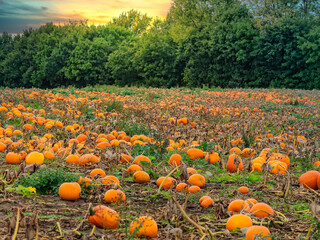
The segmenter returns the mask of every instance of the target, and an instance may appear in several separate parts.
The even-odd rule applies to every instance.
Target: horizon
[[[170,7],[171,0],[154,0],[144,1],[140,0],[133,2],[129,0],[113,0],[106,2],[102,0],[91,0],[90,2],[83,0],[9,0],[0,0],[0,33],[6,32],[12,34],[16,34],[23,33],[23,31],[31,28],[35,29],[41,26],[51,22],[56,25],[67,23],[70,21],[81,21],[88,20],[88,24],[101,25],[106,24],[119,15],[132,9],[136,10],[151,17],[165,17]]]

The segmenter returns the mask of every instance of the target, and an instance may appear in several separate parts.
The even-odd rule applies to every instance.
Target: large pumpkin
[[[95,207],[90,209],[90,211],[88,219],[90,223],[100,228],[107,229],[115,229],[119,227],[120,221],[120,217],[118,213],[114,210],[110,208],[103,205],[99,205]]]

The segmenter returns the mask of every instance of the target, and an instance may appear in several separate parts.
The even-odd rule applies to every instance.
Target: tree
[[[304,78],[307,83],[307,87],[310,89],[317,88],[315,89],[320,89],[320,26],[314,26],[310,30],[308,34],[299,37],[298,44],[298,48],[301,50],[304,57],[305,64],[305,68],[300,73],[302,78]]]
[[[147,14],[142,14],[141,12],[134,10],[130,10],[130,11],[120,14],[120,16],[113,18],[110,24],[115,26],[122,27],[123,27],[137,34],[141,34],[146,32],[152,21],[152,18],[147,16]]]
[[[202,31],[196,31],[187,39],[181,43],[179,59],[187,64],[184,71],[184,78],[188,86],[201,87],[204,85],[228,87],[241,87],[248,86],[253,77],[251,73],[253,60],[250,53],[253,51],[254,38],[258,35],[258,31],[254,26],[254,20],[248,15],[248,10],[245,6],[236,2],[232,5],[227,4],[219,6],[216,11],[215,15],[212,20],[212,23],[207,25]]]
[[[252,83],[256,86],[268,87],[268,86],[280,88],[310,88],[308,81],[302,74],[306,68],[306,64],[303,53],[299,47],[298,42],[300,38],[308,33],[311,26],[309,21],[301,18],[284,18],[272,25],[267,26],[264,31],[257,40],[253,54],[255,58],[255,69],[256,81]]]

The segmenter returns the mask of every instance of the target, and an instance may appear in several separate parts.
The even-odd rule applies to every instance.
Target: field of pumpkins
[[[230,90],[130,88],[121,88],[110,86],[100,86],[81,89],[72,88],[47,90],[31,89],[2,89],[0,96],[0,239],[242,239],[246,240],[307,239],[320,239],[320,92],[296,90]]]

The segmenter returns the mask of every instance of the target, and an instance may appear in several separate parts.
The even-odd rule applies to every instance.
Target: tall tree
[[[113,18],[110,24],[111,24],[115,26],[123,27],[132,31],[137,34],[141,34],[145,32],[146,32],[152,21],[152,18],[147,15],[140,12],[136,10],[131,10],[127,12],[124,12],[117,17]]]

